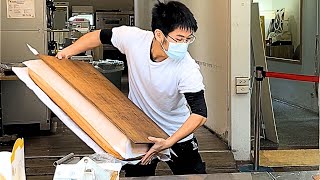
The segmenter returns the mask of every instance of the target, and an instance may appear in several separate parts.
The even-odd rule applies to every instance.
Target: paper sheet
[[[0,162],[1,160],[0,167],[0,178],[1,180],[3,179],[7,179],[12,178],[12,174],[11,157],[11,152],[0,152]]]
[[[6,0],[7,2],[7,18],[35,18],[35,0]]]
[[[58,165],[55,172],[53,180],[57,180],[76,179],[94,179],[98,180],[111,179],[113,172],[117,172],[116,179],[119,179],[120,169],[121,171],[122,165],[119,163],[97,163],[87,157],[86,157],[82,159],[76,164],[66,164]]]
[[[27,86],[29,88],[34,92],[37,96],[54,114],[70,129],[83,141],[98,154],[105,153],[105,151],[98,146],[88,135],[84,132],[70,119],[68,115],[67,115],[49,98],[32,80],[29,76],[28,73],[28,68],[24,67],[23,68],[19,67],[13,67],[12,69],[19,79],[23,81]]]

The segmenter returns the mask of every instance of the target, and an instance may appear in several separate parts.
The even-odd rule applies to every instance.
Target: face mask
[[[163,50],[168,56],[170,58],[174,60],[178,60],[178,61],[182,60],[185,56],[187,52],[189,44],[187,43],[174,43],[170,42],[166,39],[169,44],[168,50],[166,51],[162,44],[163,43],[160,43]]]

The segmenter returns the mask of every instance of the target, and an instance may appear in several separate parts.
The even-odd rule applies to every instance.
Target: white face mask
[[[187,52],[189,44],[190,43],[173,43],[168,41],[166,37],[165,38],[168,43],[169,43],[168,50],[165,50],[162,43],[160,43],[163,50],[168,56],[170,58],[174,60],[178,60],[178,61],[182,60],[185,56]]]

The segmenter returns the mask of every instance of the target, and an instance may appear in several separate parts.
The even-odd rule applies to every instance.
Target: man
[[[187,50],[189,44],[195,40],[194,32],[198,29],[196,20],[188,8],[180,2],[172,1],[165,3],[158,2],[154,7],[152,13],[152,32],[143,30],[136,27],[131,27],[123,26],[114,28],[111,30],[98,30],[85,35],[72,45],[61,51],[57,56],[60,59],[64,57],[68,58],[74,55],[103,44],[111,44],[120,50],[120,52],[126,55],[128,67],[129,85],[129,99],[143,111],[170,136],[167,140],[155,137],[148,137],[154,144],[143,158],[139,165],[126,165],[124,168],[126,172],[126,176],[148,176],[155,175],[155,171],[158,161],[155,157],[159,151],[171,148],[171,161],[167,162],[174,174],[202,174],[206,173],[204,164],[198,151],[197,141],[193,134],[194,131],[205,123],[207,116],[207,109],[204,97],[204,89],[203,78],[195,61],[190,55]]]

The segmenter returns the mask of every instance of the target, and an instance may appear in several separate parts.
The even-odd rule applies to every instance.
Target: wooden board
[[[264,48],[264,44],[260,23],[259,8],[258,3],[252,3],[251,20],[251,32],[252,52],[253,56],[254,66],[263,66],[265,71],[269,71],[268,70]],[[269,79],[265,78],[263,81],[262,86],[262,111],[263,121],[265,126],[266,138],[273,142],[278,143],[279,143],[276,126],[271,96],[270,85]],[[253,88],[252,99],[254,100],[256,95],[255,94],[255,85]]]
[[[81,127],[82,130],[86,133],[104,150],[108,153],[119,159],[123,159],[119,153],[113,149],[111,145],[102,137],[100,133],[99,133],[75,110],[73,106],[72,106],[63,98],[52,88],[39,76],[35,73],[29,69],[29,75],[34,82],[60,107],[63,107],[63,109],[68,116],[75,121],[76,124]]]
[[[95,106],[123,133],[133,142],[138,144],[143,143],[152,143],[148,140],[148,136],[152,136],[166,139],[169,136],[136,106],[116,87],[106,78],[91,65],[85,62],[73,61],[66,59],[59,60],[53,56],[38,55],[46,64],[63,78],[67,82],[90,102]]]

